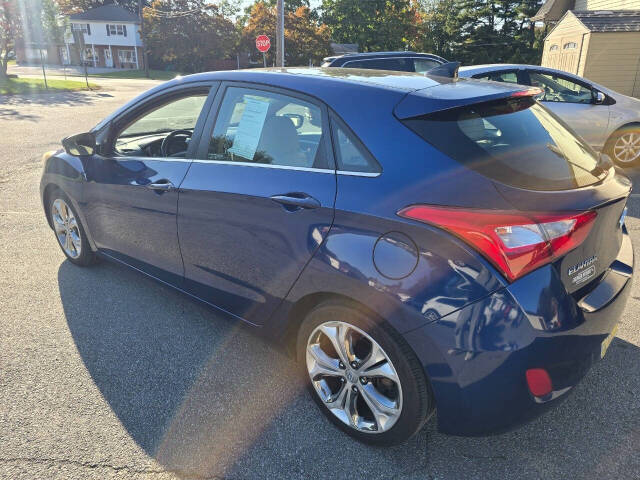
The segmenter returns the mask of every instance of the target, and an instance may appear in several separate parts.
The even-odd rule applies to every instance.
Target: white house
[[[84,61],[95,67],[126,68],[144,68],[142,48],[143,44],[140,34],[140,20],[138,16],[117,5],[111,4],[94,8],[82,13],[75,14],[68,16],[71,29],[83,32],[85,48],[82,53]],[[65,45],[60,47],[59,56],[62,64],[78,63],[79,58],[74,54],[76,50],[72,33],[69,30],[65,36]]]

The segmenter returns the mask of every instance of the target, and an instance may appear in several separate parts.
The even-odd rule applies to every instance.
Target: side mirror
[[[93,155],[96,148],[96,141],[95,136],[91,133],[82,133],[67,137],[62,140],[62,144],[66,152],[71,155],[76,156]]]
[[[594,94],[593,100],[594,104],[599,105],[603,104],[606,100],[606,95],[603,93],[599,91],[595,91]]]

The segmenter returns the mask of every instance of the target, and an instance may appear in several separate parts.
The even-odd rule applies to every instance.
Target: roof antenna
[[[430,76],[438,76],[450,78],[458,78],[458,70],[462,62],[455,61],[453,62],[449,62],[435,67],[429,70],[425,73]]]

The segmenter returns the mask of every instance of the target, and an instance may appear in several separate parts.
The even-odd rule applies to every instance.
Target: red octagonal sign
[[[259,35],[256,39],[256,47],[259,51],[264,53],[268,51],[270,47],[270,40],[268,36],[264,35]]]

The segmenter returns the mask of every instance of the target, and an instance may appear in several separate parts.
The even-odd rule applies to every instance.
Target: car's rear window
[[[517,97],[456,108],[404,120],[405,124],[425,140],[453,159],[499,182],[529,190],[563,190],[586,186],[597,182],[607,174],[599,168],[597,153],[582,140],[568,130],[564,123],[530,97]]]

